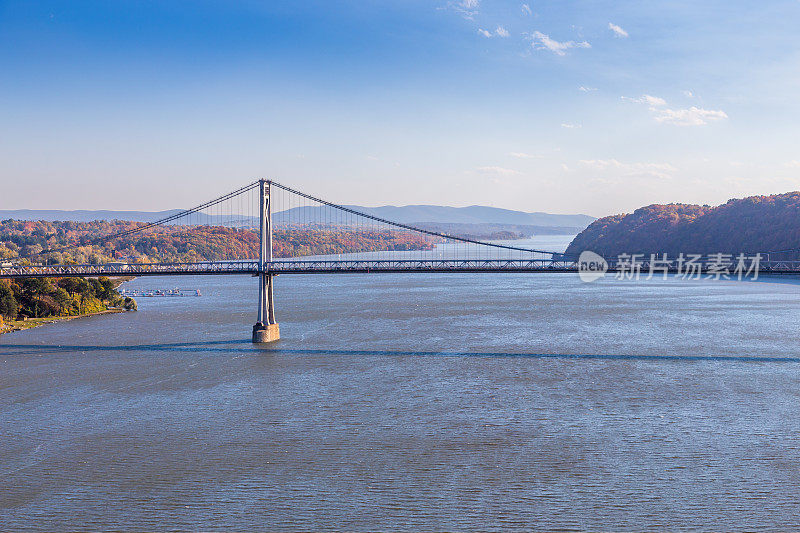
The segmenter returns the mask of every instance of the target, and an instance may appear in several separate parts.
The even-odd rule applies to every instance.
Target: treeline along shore
[[[131,298],[121,296],[117,289],[123,280],[102,277],[85,279],[79,278],[26,278],[10,280],[0,280],[0,333],[32,327],[56,320],[114,312],[136,310],[137,303]]]

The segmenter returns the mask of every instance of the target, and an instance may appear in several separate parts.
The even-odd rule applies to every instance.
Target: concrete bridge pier
[[[259,303],[258,322],[253,326],[252,343],[267,343],[279,340],[280,336],[279,327],[275,319],[274,307],[273,284],[274,275],[261,273],[259,276]]]
[[[259,295],[258,316],[257,323],[253,326],[252,343],[266,343],[275,341],[280,338],[279,327],[275,319],[273,289],[273,280],[274,274],[267,272],[265,266],[272,261],[272,233],[270,193],[271,185],[269,181],[261,179],[259,183],[260,199],[260,229],[259,236],[260,240],[259,263]]]

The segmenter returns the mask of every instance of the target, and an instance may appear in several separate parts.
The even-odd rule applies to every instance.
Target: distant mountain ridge
[[[579,214],[552,214],[540,212],[524,212],[485,206],[454,207],[430,205],[387,206],[368,207],[353,205],[348,208],[392,221],[409,224],[418,223],[463,224],[498,224],[528,226],[555,227],[576,233],[590,224],[595,218],[587,215]],[[122,220],[140,222],[152,222],[180,212],[180,209],[152,212],[143,211],[77,210],[73,211],[55,210],[23,210],[0,210],[0,219],[89,222],[96,220]],[[299,207],[273,214],[273,219],[276,223],[293,218],[313,218],[316,212],[321,213],[324,208],[318,207]]]
[[[479,240],[503,240],[526,239],[534,236],[549,235],[574,235],[580,232],[580,228],[565,226],[548,226],[484,223],[475,224],[465,223],[448,223],[414,222],[409,225],[425,230]]]
[[[553,214],[541,212],[525,212],[486,206],[455,207],[431,205],[409,205],[407,206],[389,206],[373,207],[347,206],[365,213],[401,223],[422,222],[476,224],[487,223],[544,226],[563,226],[584,228],[594,221],[596,217],[580,214]]]

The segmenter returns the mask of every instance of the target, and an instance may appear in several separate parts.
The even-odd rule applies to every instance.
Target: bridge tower
[[[259,180],[260,228],[259,272],[258,276],[259,288],[258,318],[253,328],[252,343],[267,343],[280,339],[279,326],[275,318],[274,307],[273,284],[274,274],[269,272],[268,266],[273,260],[272,241],[272,230],[270,192],[271,185],[269,180]]]

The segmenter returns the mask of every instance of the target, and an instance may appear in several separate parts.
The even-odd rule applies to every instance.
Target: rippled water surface
[[[246,277],[137,279],[127,285],[132,288],[200,288],[202,298],[140,299],[140,312],[66,322],[0,336],[0,529],[183,529],[358,530],[629,529],[800,529],[800,284],[794,282],[600,281],[585,285],[571,274],[280,276],[275,283],[282,340],[266,349],[249,343],[256,302],[256,280]]]

